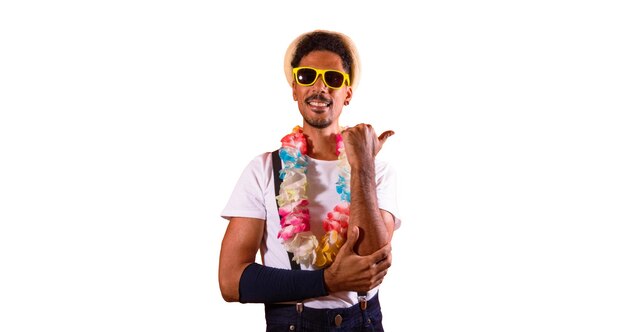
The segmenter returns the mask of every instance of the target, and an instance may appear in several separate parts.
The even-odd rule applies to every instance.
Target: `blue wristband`
[[[239,286],[239,301],[242,303],[268,303],[292,301],[296,301],[328,295],[327,291],[324,284],[324,270],[304,271],[306,270],[291,270],[268,267],[256,263],[252,263],[245,268],[241,276]]]

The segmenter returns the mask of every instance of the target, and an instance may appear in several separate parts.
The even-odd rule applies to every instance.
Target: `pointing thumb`
[[[391,130],[386,130],[388,131],[383,132],[378,138],[381,144],[382,145],[387,139],[388,138],[395,134],[395,132]]]

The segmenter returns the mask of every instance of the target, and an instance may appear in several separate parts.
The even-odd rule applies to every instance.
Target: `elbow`
[[[229,294],[229,293],[222,292],[222,298],[227,302],[238,302],[238,298],[233,294]]]
[[[239,302],[239,296],[238,285],[233,282],[233,278],[223,277],[225,276],[219,275],[219,281],[220,291],[223,299],[227,302]]]

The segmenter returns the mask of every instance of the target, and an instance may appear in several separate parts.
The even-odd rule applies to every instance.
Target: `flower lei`
[[[279,210],[281,228],[277,237],[282,239],[286,250],[294,254],[293,260],[299,264],[314,265],[320,269],[331,264],[346,239],[349,217],[350,195],[350,167],[346,155],[341,135],[336,134],[339,175],[336,188],[341,200],[327,215],[323,223],[323,227],[326,232],[320,243],[310,229],[310,216],[306,192],[307,184],[306,174],[308,165],[307,146],[307,141],[300,126],[296,126],[291,133],[287,135],[281,140],[282,146],[279,152],[283,165],[279,175],[283,180],[277,198]]]

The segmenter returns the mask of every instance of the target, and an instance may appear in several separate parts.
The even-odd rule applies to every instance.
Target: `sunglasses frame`
[[[309,67],[303,66],[305,67],[297,67],[292,70],[294,77],[296,83],[302,86],[311,86],[315,84],[321,75],[323,83],[329,88],[334,89],[340,89],[346,85],[350,87],[350,79],[348,74],[344,72],[338,70],[330,69],[327,70],[323,69],[318,69],[313,67]],[[310,69],[316,71],[316,76],[312,83],[308,84],[304,84],[299,81],[297,77],[297,72],[301,69]],[[332,87],[326,82],[325,75],[326,72],[334,72],[338,73],[342,75],[344,79],[340,87]]]

